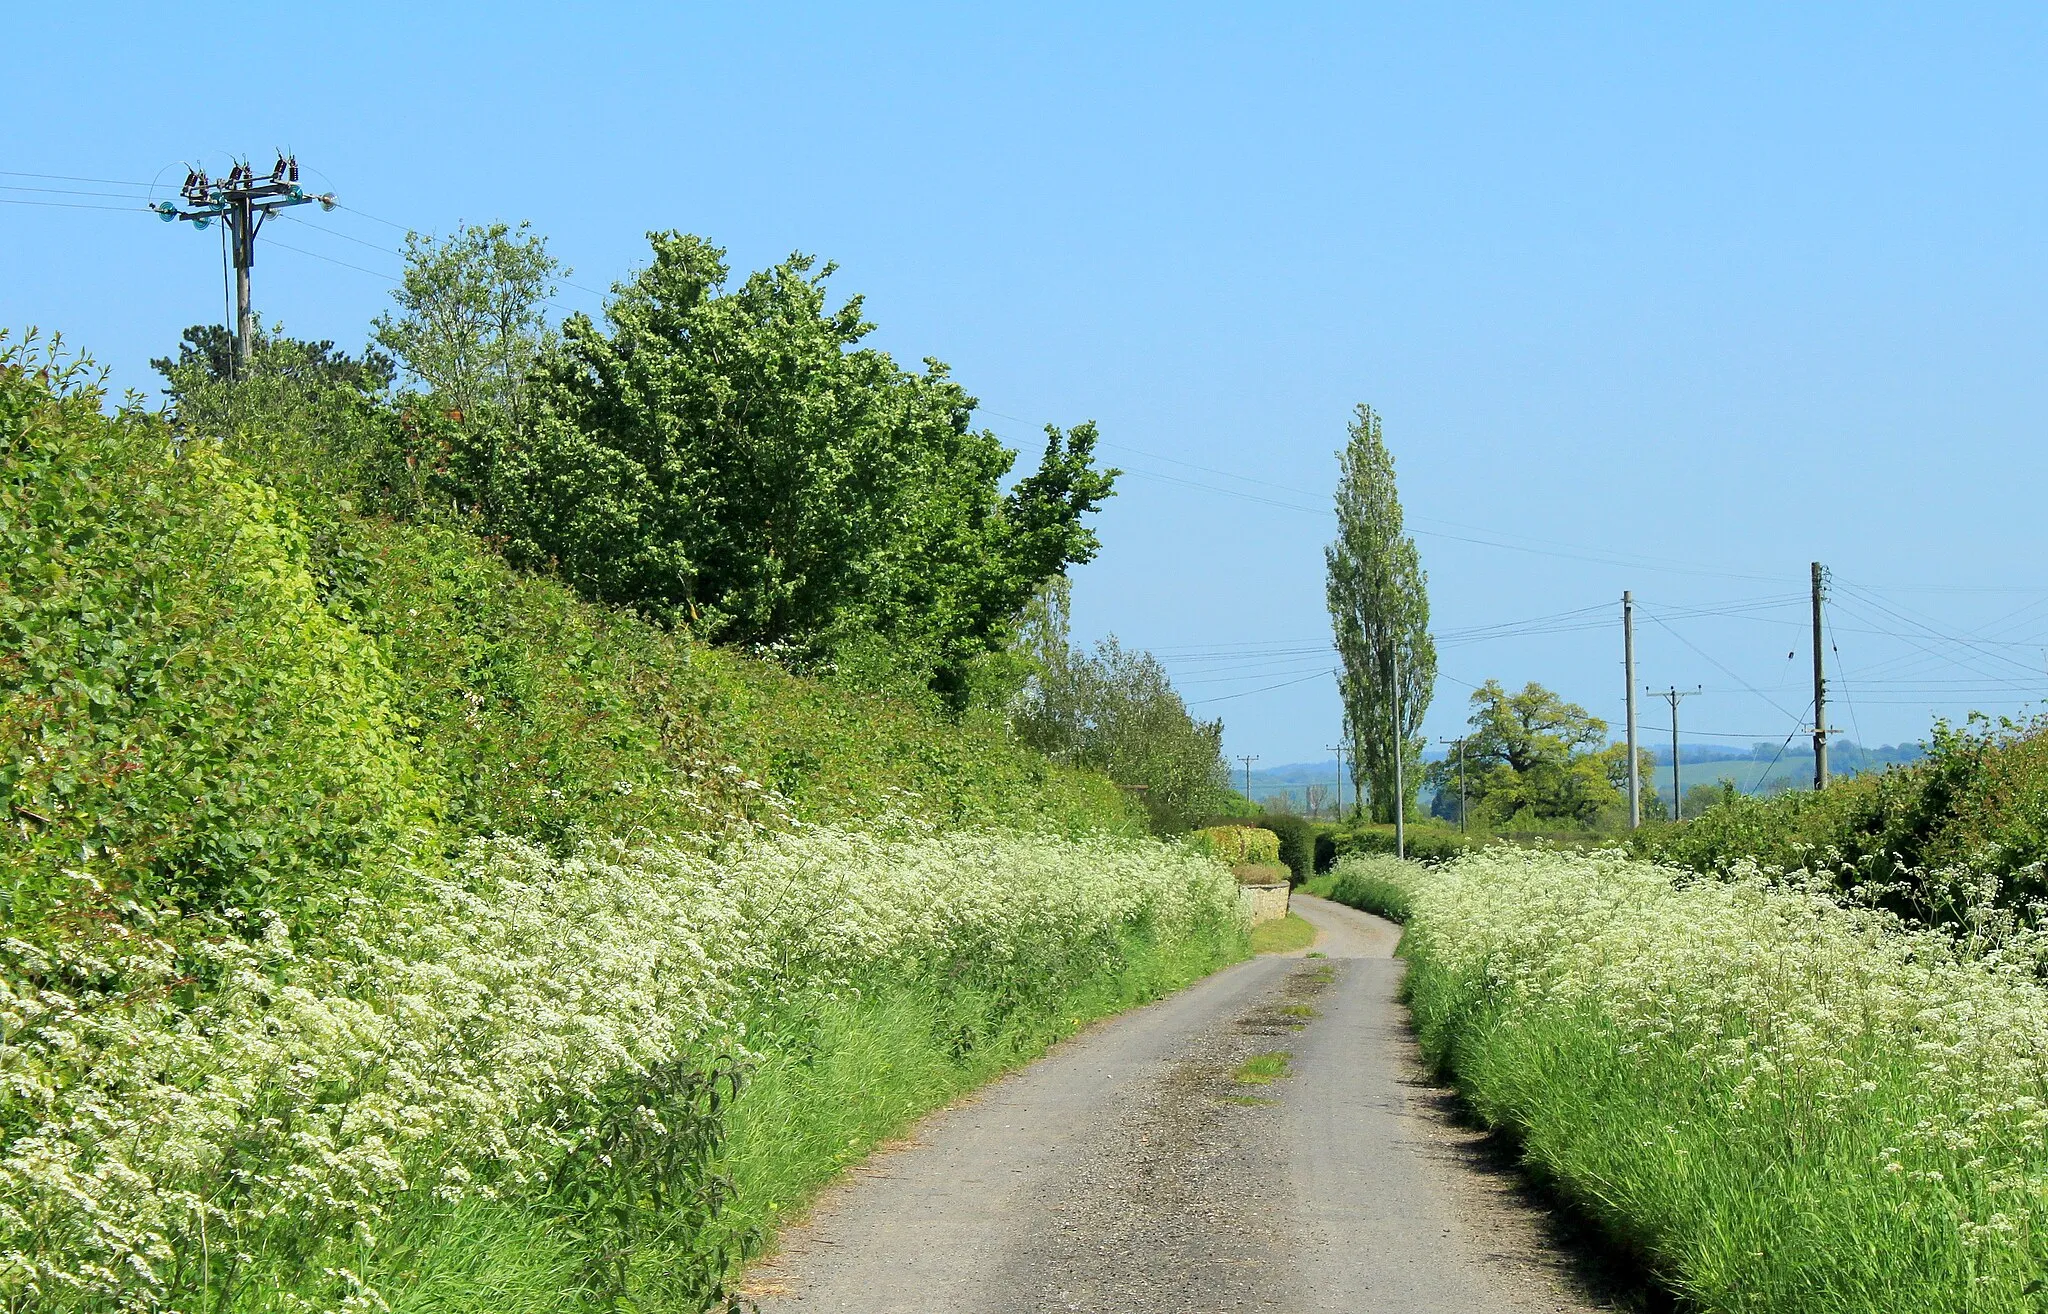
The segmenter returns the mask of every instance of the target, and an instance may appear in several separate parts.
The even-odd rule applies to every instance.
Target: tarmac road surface
[[[1231,967],[1171,997],[1088,1029],[1038,1061],[920,1123],[908,1141],[868,1159],[784,1236],[780,1255],[752,1270],[745,1289],[764,1311],[809,1314],[1178,1314],[1230,1310],[1415,1312],[1576,1311],[1623,1307],[1600,1274],[1487,1138],[1460,1123],[1449,1096],[1425,1080],[1396,994],[1403,964],[1392,956],[1399,928],[1343,906],[1297,894],[1294,909],[1318,927],[1317,957],[1269,956]],[[1262,1086],[1232,1078],[1250,1055],[1285,1050],[1292,1075]]]

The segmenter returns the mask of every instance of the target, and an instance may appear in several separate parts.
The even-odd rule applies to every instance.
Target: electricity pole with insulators
[[[1465,752],[1466,737],[1461,736],[1456,738],[1440,738],[1438,742],[1446,746],[1455,746],[1457,754],[1459,789],[1459,829],[1462,834],[1466,831],[1467,794],[1466,783]]]
[[[1827,573],[1822,563],[1812,562],[1811,567],[1811,603],[1813,646],[1813,700],[1814,712],[1813,739],[1815,758],[1814,790],[1824,791],[1829,785],[1828,736],[1825,696],[1825,674],[1823,656],[1823,606]]]
[[[1641,791],[1638,756],[1638,734],[1633,633],[1633,604],[1631,591],[1623,591],[1622,602],[1626,704],[1627,794],[1630,830],[1639,828],[1641,820]]]
[[[185,221],[202,230],[219,220],[226,229],[234,266],[236,310],[234,364],[237,377],[247,373],[255,332],[250,273],[255,260],[255,239],[265,219],[284,209],[313,202],[330,212],[337,202],[332,194],[308,195],[300,185],[297,158],[280,154],[270,175],[257,175],[246,161],[237,162],[224,179],[210,179],[202,169],[190,169],[180,192],[184,207],[167,200],[150,207],[166,222]]]
[[[1673,685],[1669,690],[1661,693],[1653,689],[1645,690],[1655,696],[1665,698],[1669,703],[1671,718],[1672,766],[1673,796],[1671,807],[1671,821],[1676,822],[1681,821],[1679,747],[1679,723],[1678,714],[1679,704],[1682,699],[1701,691],[1698,687],[1693,691],[1679,691]]]

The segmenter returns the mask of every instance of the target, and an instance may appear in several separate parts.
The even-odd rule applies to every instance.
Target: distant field
[[[1811,752],[1796,755],[1788,751],[1774,766],[1770,761],[1743,760],[1708,762],[1684,762],[1680,764],[1681,792],[1697,784],[1731,780],[1741,792],[1764,792],[1774,781],[1797,788],[1811,787],[1815,762]],[[1659,764],[1654,773],[1653,784],[1662,794],[1669,794],[1670,768],[1668,764]],[[1858,773],[1838,762],[1831,762],[1831,772],[1837,778]],[[1875,762],[1865,769],[1879,771],[1895,763]]]

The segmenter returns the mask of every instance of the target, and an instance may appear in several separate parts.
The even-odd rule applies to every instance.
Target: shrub
[[[2042,864],[2048,861],[2048,722],[1991,724],[1980,718],[1963,728],[1937,725],[1926,758],[1911,765],[1837,782],[1824,792],[1793,791],[1770,798],[1737,798],[1681,825],[1647,828],[1634,839],[1633,851],[1706,873],[1727,871],[1747,861],[1785,870],[1809,870],[1849,887],[1868,886],[1885,892],[1888,906],[1921,919],[1943,921],[1959,915],[1951,892],[1956,871],[1989,877],[1998,887],[1995,897],[2005,907],[2024,910],[2048,895]]]
[[[1406,827],[1406,853],[1409,858],[1417,861],[1440,862],[1455,858],[1474,846],[1475,841],[1453,827],[1427,823],[1415,823]],[[1394,854],[1396,850],[1396,832],[1393,825],[1367,824],[1354,825],[1334,831],[1331,836],[1334,859],[1339,860],[1351,854]]]
[[[1263,813],[1243,816],[1226,814],[1211,815],[1200,822],[1202,829],[1221,827],[1247,827],[1269,831],[1276,837],[1279,846],[1276,860],[1286,865],[1293,874],[1294,883],[1298,884],[1326,867],[1326,863],[1319,866],[1319,856],[1327,845],[1328,828],[1302,818],[1282,813]]]
[[[1289,868],[1296,884],[1308,879],[1315,873],[1314,856],[1314,842],[1316,829],[1312,823],[1300,817],[1272,814],[1261,818],[1255,823],[1275,834],[1278,839],[1278,860]]]
[[[365,883],[437,808],[431,785],[416,773],[389,671],[375,645],[323,608],[307,564],[306,541],[294,512],[204,441],[175,448],[162,425],[134,415],[102,416],[99,393],[52,361],[0,341],[0,773],[14,840],[0,859],[7,919],[17,935],[91,929],[130,899],[202,910],[308,907]]]
[[[1243,825],[1225,825],[1208,827],[1194,832],[1189,836],[1190,844],[1198,850],[1228,864],[1275,864],[1279,857],[1279,837],[1269,830]]]

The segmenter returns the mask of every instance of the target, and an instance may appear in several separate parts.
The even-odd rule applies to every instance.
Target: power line
[[[1769,703],[1774,709],[1786,715],[1793,715],[1774,700],[1750,684],[1728,667],[1674,629],[1654,613],[1644,609],[1651,619],[1663,629],[1699,654],[1742,686],[1745,690]]]
[[[270,244],[275,247],[373,276],[394,283],[401,283],[402,279],[392,275],[302,248],[293,246],[273,238]]]
[[[66,175],[58,175],[21,171],[0,170],[0,176],[33,178],[46,180],[94,183],[106,185],[148,188],[154,184],[129,180],[117,180],[101,178]]]
[[[111,211],[137,214],[146,212],[146,207],[134,206],[116,206],[87,203],[8,198],[0,197],[0,204]]]
[[[1221,701],[1227,701],[1301,684],[1327,675],[1328,671],[1318,671],[1297,679],[1287,681],[1262,688],[1188,702],[1187,706],[1196,706]]]
[[[0,190],[24,192],[49,195],[63,195],[86,196],[133,200],[141,200],[146,198],[134,193],[76,189],[35,187],[12,184],[0,184]]]
[[[310,195],[300,185],[300,167],[296,157],[279,154],[269,176],[258,176],[247,161],[236,161],[225,179],[210,179],[203,169],[190,169],[178,193],[185,207],[168,200],[151,207],[163,220],[188,222],[201,231],[217,220],[230,233],[235,277],[235,361],[237,373],[248,370],[256,331],[251,296],[251,271],[255,261],[256,239],[265,220],[293,206],[316,203],[331,211],[336,203],[332,195]]]

